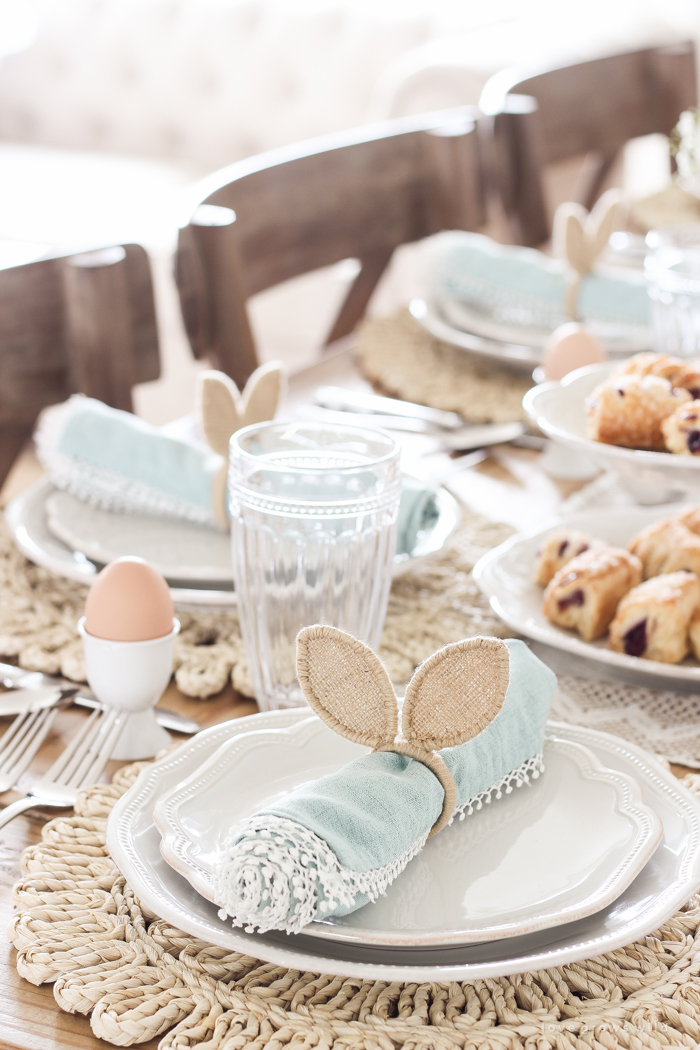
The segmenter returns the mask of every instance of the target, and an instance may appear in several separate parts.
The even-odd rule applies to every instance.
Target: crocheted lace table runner
[[[335,1048],[339,1050],[516,1050],[609,1050],[699,1046],[700,1035],[700,897],[695,897],[655,933],[622,949],[593,959],[533,973],[464,983],[405,984],[342,978],[281,968],[198,941],[145,911],[109,857],[105,844],[105,821],[114,802],[134,781],[144,762],[122,768],[112,782],[81,793],[73,816],[54,819],[43,827],[42,842],[23,851],[22,876],[12,891],[17,910],[7,931],[17,950],[17,972],[33,984],[52,983],[55,1000],[63,1010],[88,1016],[94,1035],[118,1046],[134,1045],[161,1035],[160,1050],[238,1050]],[[685,784],[700,795],[700,775],[689,775]]]

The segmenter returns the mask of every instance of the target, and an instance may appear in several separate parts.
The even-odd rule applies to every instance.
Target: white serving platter
[[[235,604],[229,552],[230,536],[214,529],[185,522],[143,515],[119,514],[93,507],[71,495],[56,489],[45,476],[11,500],[6,509],[6,519],[16,545],[29,559],[58,574],[91,585],[102,564],[126,554],[143,557],[150,562],[168,579],[175,603],[181,608],[189,605],[230,606]],[[459,524],[462,515],[457,500],[444,488],[438,488],[436,496],[438,516],[432,527],[419,533],[417,543],[411,554],[396,555],[393,572],[396,577],[412,568],[418,561],[441,550]]]
[[[160,852],[160,836],[153,819],[154,806],[161,792],[171,790],[209,758],[224,741],[259,728],[284,728],[309,718],[306,710],[269,712],[212,726],[161,760],[145,768],[132,788],[116,804],[107,823],[107,842],[110,853],[140,899],[153,912],[188,933],[229,950],[239,951],[281,966],[372,980],[407,981],[457,981],[499,976],[560,965],[614,950],[658,928],[695,892],[700,884],[700,806],[691,794],[663,766],[642,750],[610,735],[583,728],[551,724],[555,736],[587,746],[603,765],[634,777],[641,787],[644,803],[654,810],[663,824],[662,843],[634,881],[613,905],[580,921],[529,935],[474,945],[425,949],[381,948],[333,943],[304,935],[248,934],[219,919],[217,907],[196,892],[163,858]]]
[[[700,457],[625,448],[591,440],[586,435],[585,400],[601,382],[605,381],[616,366],[613,361],[603,364],[587,366],[569,373],[561,382],[542,383],[528,391],[523,400],[523,406],[533,423],[548,436],[583,455],[601,469],[615,472],[624,488],[639,504],[655,504],[685,497],[700,498]]]
[[[624,548],[630,539],[645,526],[664,517],[674,516],[683,509],[682,503],[669,506],[616,508],[590,510],[567,516],[533,532],[517,534],[482,557],[473,569],[474,579],[496,613],[513,630],[539,642],[576,655],[601,666],[616,669],[630,679],[653,687],[670,688],[681,683],[700,685],[700,663],[691,655],[680,664],[670,664],[638,658],[614,651],[608,647],[607,636],[591,642],[584,641],[577,633],[552,624],[542,613],[543,589],[533,581],[536,553],[546,536],[565,524]]]
[[[545,773],[530,784],[494,800],[465,819],[457,821],[430,840],[378,900],[348,915],[310,923],[303,932],[321,939],[355,945],[416,948],[471,944],[526,934],[577,920],[610,905],[634,879],[659,844],[662,830],[657,816],[641,803],[640,788],[628,775],[604,768],[586,747],[554,736],[547,739],[544,750]],[[204,897],[215,902],[212,886],[232,828],[251,814],[265,809],[299,786],[334,772],[370,750],[341,738],[314,716],[289,728],[259,730],[224,743],[213,756],[173,790],[164,792],[155,806],[154,819],[162,835],[161,850],[166,860]]]

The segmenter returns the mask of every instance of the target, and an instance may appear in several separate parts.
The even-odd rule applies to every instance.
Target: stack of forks
[[[93,712],[70,743],[59,756],[45,775],[34,784],[30,793],[0,810],[0,828],[24,811],[37,806],[69,808],[74,805],[79,791],[96,783],[105,767],[130,714],[121,710],[98,707]],[[64,688],[57,691],[55,698],[48,703],[41,701],[31,704],[15,718],[0,740],[0,794],[15,786],[32,761],[50,731],[58,711],[74,701],[78,688]]]

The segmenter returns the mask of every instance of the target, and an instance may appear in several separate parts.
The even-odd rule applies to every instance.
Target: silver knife
[[[382,427],[389,430],[419,433],[440,439],[441,445],[445,450],[462,451],[498,444],[512,442],[518,444],[522,442],[524,447],[531,447],[526,425],[520,422],[463,425],[459,428],[452,429],[438,428],[424,420],[406,416],[402,417],[377,414],[366,414],[349,410],[333,410],[323,407],[318,407],[314,410],[319,416],[332,422],[356,422],[360,425]]]
[[[527,429],[526,425],[519,422],[513,423],[489,424],[466,426],[459,430],[447,431],[440,434],[439,439],[443,448],[453,451],[465,451],[497,444],[511,442],[522,437]]]
[[[324,386],[318,388],[315,393],[315,402],[324,407],[338,411],[365,412],[418,419],[447,430],[464,427],[464,421],[458,413],[445,411],[414,403],[355,390],[348,390],[338,387]]]
[[[0,662],[0,684],[8,689],[40,689],[48,687],[61,687],[76,688],[80,694],[74,698],[73,704],[93,709],[100,705],[89,688],[75,683],[60,676],[46,675],[40,672],[30,672],[16,666]],[[199,732],[201,728],[199,723],[176,712],[163,708],[155,707],[156,720],[163,728],[188,735]]]

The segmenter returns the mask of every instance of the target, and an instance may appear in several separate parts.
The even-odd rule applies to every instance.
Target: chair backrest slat
[[[395,248],[445,228],[476,228],[484,222],[484,201],[475,113],[469,106],[455,110],[403,119],[322,138],[243,161],[206,178],[199,186],[191,223],[181,231],[177,270],[184,318],[195,355],[209,357],[241,385],[256,365],[255,349],[245,315],[246,298],[289,279],[348,258],[359,258],[362,269],[329,334],[335,339],[354,327]],[[203,233],[211,206],[233,210],[236,223],[219,220],[212,212],[209,232]],[[221,266],[229,271],[222,279]]]
[[[153,380],[160,376],[160,360],[154,300],[149,260],[142,246],[134,244],[102,249],[79,256],[61,255],[0,269],[0,485],[22,444],[31,433],[41,410],[78,392],[94,396],[117,408],[131,408],[131,385]]]
[[[503,201],[517,240],[527,244],[538,244],[549,235],[544,203],[543,166],[585,154],[597,156],[583,191],[581,203],[591,207],[620,148],[630,139],[653,133],[669,134],[682,111],[697,104],[694,45],[689,41],[676,44],[639,50],[557,68],[537,71],[516,68],[500,71],[484,86],[480,106],[495,118],[495,140],[502,162],[499,173]],[[527,97],[535,99],[531,114],[523,120]]]

